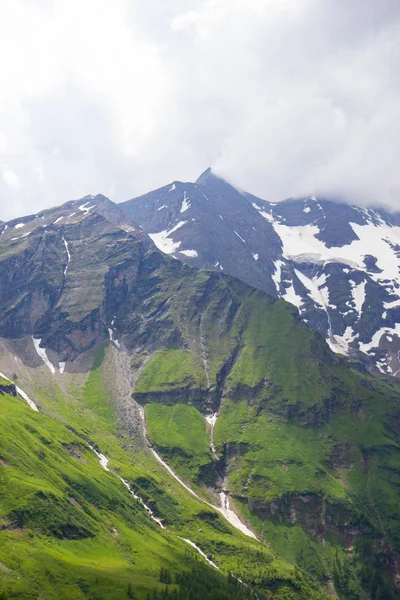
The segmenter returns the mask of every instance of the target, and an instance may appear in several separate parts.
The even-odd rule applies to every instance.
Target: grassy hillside
[[[186,492],[152,457],[145,449],[133,452],[129,437],[118,434],[116,411],[112,407],[112,395],[106,390],[114,385],[108,380],[110,351],[98,351],[87,379],[82,387],[77,378],[70,378],[70,392],[66,396],[54,380],[42,380],[33,394],[42,412],[36,413],[19,397],[0,396],[0,589],[10,598],[97,598],[146,598],[150,590],[165,589],[165,582],[160,581],[160,570],[167,569],[171,575],[170,590],[187,589],[187,598],[198,598],[189,585],[199,567],[215,579],[216,598],[248,598],[249,590],[227,580],[228,572],[237,573],[242,579],[258,589],[260,598],[310,598],[321,599],[325,597],[312,580],[289,563],[277,558],[269,549],[237,532],[215,511]],[[122,476],[163,521],[166,529],[162,529],[150,519],[143,507],[129,492],[117,475]],[[213,568],[180,537],[192,540],[221,568],[220,575],[212,575]],[[103,470],[89,443],[108,457],[110,473]],[[177,423],[182,416],[178,411],[174,417]]]
[[[218,477],[224,473],[237,509],[250,521],[263,539],[289,560],[309,569],[323,581],[331,579],[344,598],[365,598],[367,590],[375,589],[373,598],[399,598],[392,580],[399,545],[400,523],[397,512],[400,477],[400,426],[397,383],[375,380],[366,373],[351,370],[343,360],[333,355],[320,337],[300,323],[293,308],[281,301],[275,302],[258,292],[247,292],[240,302],[231,293],[231,303],[238,302],[228,330],[222,315],[212,326],[203,326],[201,347],[209,368],[210,386],[209,397],[198,402],[189,394],[186,399],[190,406],[184,411],[182,394],[177,391],[175,407],[163,405],[165,398],[162,394],[149,396],[152,402],[146,409],[150,438],[170,464],[184,477],[196,484],[218,485]],[[203,304],[200,315],[190,315],[186,309],[201,295],[195,286],[182,297],[181,289],[174,320],[184,331],[187,352],[191,350],[189,340],[199,336],[200,324],[213,314],[213,302]],[[214,433],[214,442],[219,460],[212,456],[204,415],[217,407],[219,414]],[[139,379],[140,399],[144,397],[146,377]],[[170,382],[167,405],[174,401]],[[158,385],[162,387],[162,372],[158,371]],[[156,357],[145,368],[150,371]]]

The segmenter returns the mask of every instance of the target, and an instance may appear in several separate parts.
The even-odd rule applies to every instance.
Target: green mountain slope
[[[118,212],[101,197],[90,204],[71,203],[28,219],[26,236],[7,232],[0,240],[0,369],[33,397],[41,412],[33,413],[18,396],[0,396],[0,406],[8,408],[2,423],[0,516],[4,522],[0,536],[12,536],[7,551],[0,550],[1,574],[11,598],[25,581],[25,597],[58,597],[71,585],[73,597],[126,597],[129,583],[139,599],[161,584],[157,579],[161,568],[172,571],[182,583],[190,572],[196,578],[196,565],[213,572],[205,558],[180,537],[192,541],[221,568],[222,586],[229,586],[228,573],[233,572],[255,589],[260,598],[322,598],[327,596],[353,600],[399,599],[399,521],[397,513],[400,469],[398,383],[376,379],[332,353],[320,336],[301,323],[294,308],[223,274],[197,270],[160,254],[137,226],[123,221]],[[160,528],[117,476],[121,476],[167,529]],[[228,523],[238,518],[255,532],[260,541],[244,535]],[[109,458],[107,473],[88,444]],[[67,579],[64,560],[80,572]],[[179,482],[160,462],[159,454],[183,481]],[[55,564],[53,575],[47,577],[43,563]],[[27,559],[18,565],[12,552]]]
[[[112,349],[98,351],[86,382],[81,387],[73,376],[68,384],[73,391],[65,395],[55,380],[44,386],[39,383],[34,397],[40,406],[40,412],[35,412],[17,395],[0,395],[0,588],[11,598],[115,598],[147,598],[148,594],[165,588],[161,568],[171,576],[170,592],[181,589],[182,598],[203,598],[205,591],[198,582],[193,591],[192,584],[200,574],[203,581],[212,581],[216,595],[209,598],[251,598],[255,593],[227,575],[231,572],[256,589],[260,598],[283,597],[322,599],[326,597],[313,581],[259,543],[240,534],[216,511],[187,492],[154,459],[146,448],[133,448],[130,437],[119,434],[115,416],[103,407],[112,399],[106,392]],[[163,529],[153,521],[141,503],[130,494],[121,477],[163,523]],[[195,543],[221,570],[215,570],[185,539]],[[109,456],[108,471],[102,468],[93,448]],[[18,379],[30,376],[23,364]],[[10,382],[3,381],[8,390]]]

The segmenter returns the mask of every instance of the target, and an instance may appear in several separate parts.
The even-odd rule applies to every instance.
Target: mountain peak
[[[195,183],[198,184],[206,184],[209,182],[211,178],[215,178],[219,179],[213,172],[211,167],[208,167],[198,178]]]

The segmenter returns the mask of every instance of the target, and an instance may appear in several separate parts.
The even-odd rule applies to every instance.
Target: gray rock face
[[[140,258],[152,244],[145,233],[110,201],[102,196],[96,196],[68,203],[41,213],[12,221],[4,225],[0,234],[0,337],[15,339],[29,335],[41,339],[44,345],[57,351],[61,360],[71,360],[92,346],[101,338],[108,335],[107,328],[113,317],[107,313],[113,311],[113,294],[107,294],[108,288],[115,287],[115,293],[123,287],[129,273],[130,279],[128,286],[133,284]],[[125,278],[119,279],[122,269]]]
[[[160,250],[193,266],[223,271],[274,296],[283,298],[296,306],[303,320],[322,334],[334,351],[356,358],[361,357],[372,367],[386,374],[400,376],[400,281],[399,272],[400,240],[400,213],[391,214],[382,209],[368,209],[345,204],[329,199],[305,198],[291,199],[275,204],[237,190],[208,170],[194,183],[176,182],[118,206],[143,227]]]

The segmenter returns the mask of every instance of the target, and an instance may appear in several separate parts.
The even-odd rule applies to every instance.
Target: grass
[[[13,384],[7,379],[1,376],[0,377],[0,386],[3,387],[8,387]]]
[[[148,427],[148,433],[152,443],[166,455],[170,457],[172,466],[183,478],[197,480],[202,470],[214,463],[210,450],[209,442],[205,419],[195,407],[182,404],[170,406],[154,403],[146,406],[146,419]]]
[[[168,391],[175,388],[183,388],[196,386],[201,387],[205,385],[205,378],[202,372],[201,365],[189,351],[181,349],[166,349],[155,352],[150,362],[146,364],[141,373],[135,389],[135,393],[160,392]]]
[[[148,453],[141,451],[130,452],[130,438],[115,435],[116,425],[114,412],[100,408],[105,389],[100,384],[108,370],[108,351],[97,353],[91,373],[82,388],[72,384],[73,394],[68,399],[54,381],[32,393],[44,414],[34,412],[19,398],[3,396],[0,420],[0,488],[5,491],[0,497],[0,559],[2,574],[0,590],[5,590],[11,598],[37,598],[40,593],[47,598],[81,599],[93,593],[97,599],[126,598],[129,583],[139,600],[146,597],[149,590],[160,588],[158,575],[161,565],[176,573],[191,569],[194,561],[203,560],[177,536],[190,538],[220,565],[223,573],[234,572],[260,589],[285,588],[292,590],[295,598],[324,598],[315,584],[303,578],[289,563],[275,557],[269,549],[237,532],[217,513],[187,493]],[[125,478],[163,520],[171,531],[161,530],[149,517],[114,474],[105,472],[86,442],[91,442],[110,458],[109,468]],[[201,424],[205,433],[204,418],[191,407],[177,408],[171,419],[178,426],[182,419],[196,429]],[[206,450],[205,434],[202,447]]]
[[[350,369],[343,360],[333,355],[319,335],[307,329],[296,317],[292,308],[283,302],[270,300],[259,292],[246,292],[231,318],[231,329],[228,336],[226,316],[219,303],[218,294],[225,293],[221,282],[212,300],[205,299],[200,284],[184,292],[183,306],[190,300],[191,309],[176,305],[175,319],[178,324],[185,323],[186,352],[196,353],[205,348],[212,381],[218,387],[222,403],[214,434],[218,454],[226,460],[230,491],[240,500],[239,509],[258,529],[272,547],[289,561],[307,569],[313,576],[324,580],[337,577],[338,589],[352,590],[349,597],[362,598],[361,583],[369,577],[360,576],[366,556],[361,553],[348,554],[343,546],[348,530],[358,531],[353,540],[362,540],[364,535],[380,540],[385,536],[395,548],[400,540],[400,522],[396,509],[400,484],[400,430],[396,387]],[[207,486],[210,482],[209,473],[198,468],[204,458],[206,438],[200,416],[191,406],[183,413],[181,396],[176,396],[177,412],[168,407],[156,406],[157,396],[147,408],[150,439],[182,476]],[[384,593],[390,597],[389,572],[382,566]],[[225,307],[236,301],[235,291],[229,298],[225,297]],[[218,327],[210,325],[218,312]],[[189,340],[196,340],[196,349],[190,347]],[[322,530],[326,538],[324,547],[321,543]],[[286,546],[299,549],[294,555]],[[201,316],[193,312],[200,304]],[[328,532],[323,520],[331,524]],[[193,444],[193,436],[202,442]],[[379,552],[379,540],[373,552]]]

